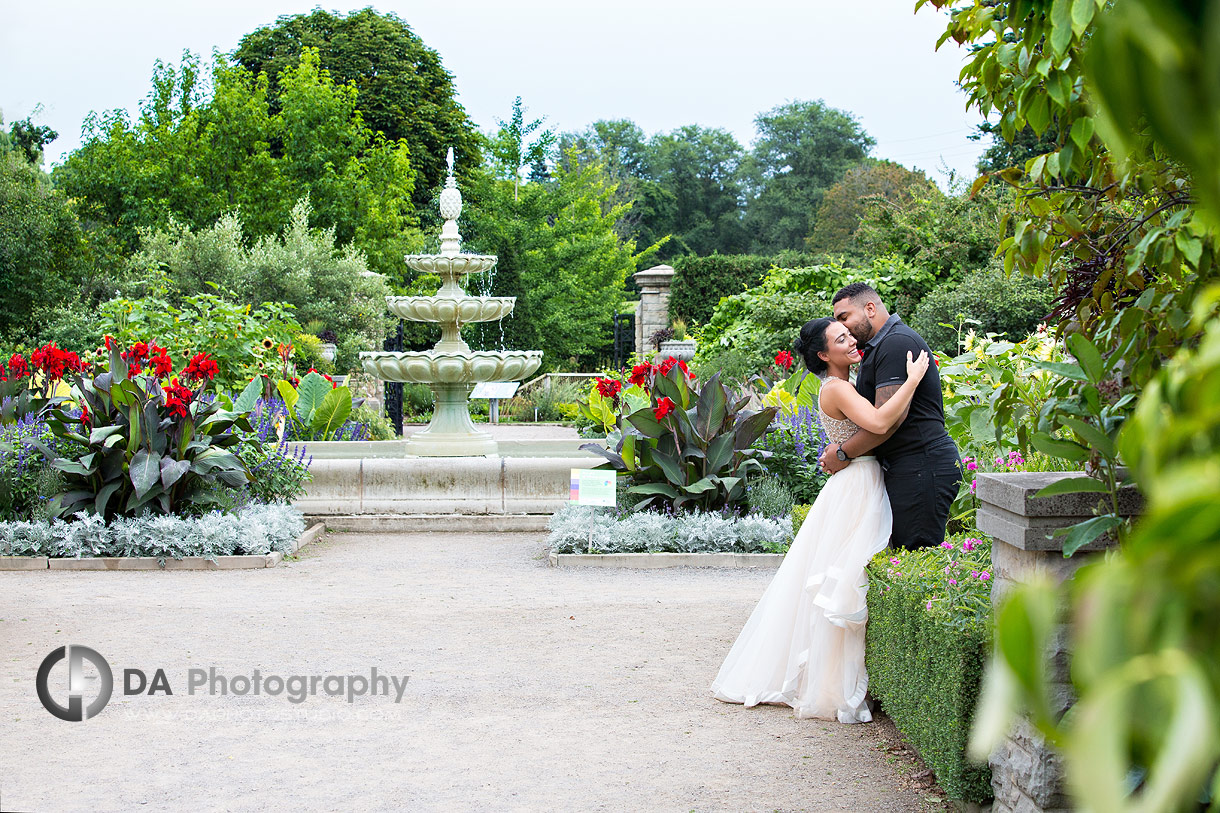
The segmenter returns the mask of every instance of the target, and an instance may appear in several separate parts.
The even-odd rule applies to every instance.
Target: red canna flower
[[[775,363],[785,370],[789,370],[793,366],[794,360],[792,354],[787,351],[779,351],[775,357]]]
[[[9,373],[14,379],[18,379],[28,377],[30,373],[26,360],[21,354],[16,353],[11,356],[8,362],[8,369]]]
[[[662,420],[665,416],[671,413],[675,409],[675,404],[669,397],[663,397],[658,401],[658,405],[654,410],[654,415],[658,421]]]
[[[169,410],[171,415],[178,417],[186,417],[189,413],[189,405],[193,397],[192,390],[180,384],[177,378],[173,378],[169,384],[162,387],[165,394],[166,406]]]
[[[150,358],[154,373],[157,378],[163,378],[169,375],[173,372],[173,363],[171,358],[164,348],[157,348],[160,352]]]
[[[89,426],[91,425],[91,417],[88,410],[87,403],[86,405],[83,401],[80,406],[81,408],[81,414],[79,419],[82,425]]]
[[[201,382],[205,379],[212,381],[218,372],[218,366],[215,360],[211,359],[205,351],[194,356],[183,371],[182,378],[190,384]]]
[[[655,369],[653,365],[646,363],[633,366],[629,382],[634,385],[647,389],[650,375],[654,373]]]
[[[674,366],[678,366],[687,377],[692,377],[685,361],[679,360],[673,357],[669,357],[663,361],[658,369],[659,374],[663,376],[668,374],[672,370]]]
[[[596,378],[595,380],[598,392],[604,398],[617,398],[618,394],[622,388],[622,382],[614,379],[610,379]]]

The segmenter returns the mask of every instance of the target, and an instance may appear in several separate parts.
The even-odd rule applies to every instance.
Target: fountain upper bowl
[[[498,258],[494,255],[455,254],[457,255],[408,255],[404,258],[408,267],[423,273],[432,273],[451,278],[484,272],[492,268],[496,263]]]

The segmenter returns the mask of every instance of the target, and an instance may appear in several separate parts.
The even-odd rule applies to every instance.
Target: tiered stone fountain
[[[426,428],[413,434],[406,443],[406,454],[427,457],[477,456],[497,454],[497,444],[490,434],[475,427],[469,415],[469,394],[477,382],[520,381],[539,369],[542,351],[472,351],[461,337],[460,328],[469,323],[498,321],[511,313],[516,302],[514,297],[484,297],[467,295],[459,282],[467,275],[486,272],[498,262],[495,255],[462,254],[457,220],[462,210],[462,199],[453,175],[453,149],[448,150],[449,175],[440,197],[440,211],[445,220],[441,233],[441,252],[434,255],[410,255],[404,259],[412,270],[440,275],[444,284],[434,297],[386,297],[390,312],[408,320],[441,324],[442,338],[432,350],[421,352],[367,352],[360,354],[364,368],[372,376],[385,381],[428,384],[435,395],[433,418]]]

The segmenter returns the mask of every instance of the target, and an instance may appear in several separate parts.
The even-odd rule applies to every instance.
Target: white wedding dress
[[[892,515],[880,466],[875,457],[861,456],[829,478],[809,512],[780,567],[732,647],[711,687],[718,700],[752,706],[763,702],[793,706],[797,717],[837,720],[842,723],[869,722],[872,718],[864,698],[868,687],[864,641],[867,612],[867,578],[864,568],[873,556],[887,547],[892,528]],[[830,443],[842,443],[859,429],[852,421],[832,419],[821,410],[819,398],[819,413]]]

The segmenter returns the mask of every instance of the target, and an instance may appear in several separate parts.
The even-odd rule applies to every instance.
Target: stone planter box
[[[684,361],[689,361],[693,359],[697,350],[697,343],[693,340],[673,340],[661,342],[659,347],[658,358],[663,359],[670,357]]]
[[[285,554],[279,550],[265,555],[238,555],[218,556],[213,559],[202,557],[185,557],[181,559],[153,557],[93,557],[71,558],[0,556],[0,571],[31,570],[89,571],[208,570],[263,569],[273,567],[283,561]],[[293,543],[293,553],[321,537],[326,531],[325,523],[317,522],[303,532]]]
[[[1064,559],[1061,537],[1052,536],[1055,529],[1068,527],[1092,516],[1099,494],[1070,494],[1039,498],[1033,495],[1045,486],[1062,479],[1081,476],[1082,472],[1054,473],[1017,472],[1004,474],[979,474],[977,492],[979,503],[977,518],[978,529],[993,538],[992,555],[993,576],[992,603],[994,608],[1015,584],[1038,578],[1053,580],[1057,585],[1071,578],[1079,568],[1116,543],[1108,534]],[[1033,813],[1068,810],[1071,804],[1063,788],[1060,758],[1029,723],[1022,719],[989,759],[995,796],[993,813]],[[1068,674],[1068,651],[1069,631],[1061,628],[1054,637],[1054,647],[1046,656],[1052,662],[1051,680],[1059,712],[1066,711],[1074,701]],[[1125,516],[1137,516],[1143,511],[1143,496],[1132,486],[1120,493],[1119,508]]]

